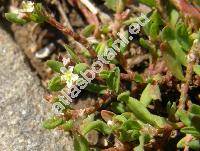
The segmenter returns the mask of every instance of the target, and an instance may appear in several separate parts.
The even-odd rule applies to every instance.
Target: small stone
[[[0,55],[4,55],[6,53],[6,48],[3,47],[2,48],[0,48]],[[0,46],[1,47],[1,46]]]
[[[21,113],[22,113],[23,116],[24,114],[25,116],[26,112],[24,109]]]
[[[41,59],[43,59],[49,56],[53,51],[55,47],[53,43],[50,43],[49,45],[40,50],[35,53],[35,57]]]

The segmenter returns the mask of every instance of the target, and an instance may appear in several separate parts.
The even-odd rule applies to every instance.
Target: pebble
[[[52,53],[55,48],[54,44],[52,43],[49,44],[49,45],[36,52],[35,55],[36,58],[43,59],[47,57]]]

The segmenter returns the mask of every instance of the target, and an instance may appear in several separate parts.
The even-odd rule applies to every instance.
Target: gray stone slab
[[[51,112],[50,105],[41,100],[45,92],[45,90],[41,87],[40,82],[38,78],[35,73],[31,71],[28,65],[25,60],[25,58],[19,47],[15,44],[9,35],[4,31],[0,28],[0,150],[11,151],[62,151],[64,150],[69,151],[73,150],[71,137],[67,134],[57,130],[50,131],[43,129],[41,125],[42,121],[48,117],[49,111]]]

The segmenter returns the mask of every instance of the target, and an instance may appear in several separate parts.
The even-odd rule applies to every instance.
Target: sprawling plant
[[[48,88],[53,93],[47,98],[57,110],[57,114],[44,122],[43,126],[48,129],[53,129],[57,128],[73,133],[75,151],[80,151],[97,150],[101,149],[110,150],[134,150],[138,151],[151,149],[153,150],[166,149],[168,145],[174,145],[178,148],[200,150],[200,106],[190,98],[189,91],[194,87],[200,88],[200,65],[198,65],[200,52],[200,17],[199,0],[168,0],[162,2],[158,0],[139,0],[138,3],[133,5],[131,0],[105,0],[105,6],[114,13],[113,18],[107,16],[100,10],[95,7],[92,1],[74,0],[74,7],[78,7],[91,21],[92,23],[88,25],[79,33],[74,32],[69,26],[65,26],[60,23],[39,3],[23,2],[22,7],[4,15],[8,20],[22,25],[32,21],[38,23],[48,23],[75,42],[72,44],[63,44],[69,58],[61,57],[57,60],[51,60],[47,61],[47,65],[57,74],[49,81]],[[82,87],[82,93],[95,94],[96,101],[93,105],[86,108],[76,109],[73,102],[80,96],[69,99],[69,91],[73,86]],[[138,4],[147,7],[146,16],[150,21],[141,27],[140,31],[135,35],[129,33],[127,28],[137,22],[141,12],[141,8],[135,6]],[[95,73],[94,80],[88,80],[84,77],[84,73],[88,71],[97,61],[101,61],[100,66],[94,66],[95,69],[100,71]],[[121,41],[117,45],[119,51],[106,51],[113,46],[116,39],[119,39],[119,34],[127,38],[132,36],[131,41],[125,43]],[[133,49],[137,52],[142,50],[147,53],[137,58],[130,57]],[[98,135],[98,141],[90,139],[91,135]],[[92,73],[86,73],[87,79],[92,79]],[[74,49],[72,45],[79,44],[81,49]],[[108,17],[107,22],[101,20],[102,15]],[[166,96],[166,94],[174,93],[175,97]],[[78,89],[70,93],[79,93]],[[108,61],[108,55],[113,58]],[[173,89],[167,93],[168,89]]]

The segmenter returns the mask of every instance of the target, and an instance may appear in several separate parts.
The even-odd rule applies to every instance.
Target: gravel
[[[0,150],[11,151],[66,151],[73,151],[72,140],[69,134],[56,130],[50,131],[43,129],[41,125],[42,121],[49,117],[51,113],[49,113],[50,109],[50,105],[45,102],[42,97],[44,95],[45,91],[41,85],[39,80],[35,73],[31,70],[27,63],[23,54],[18,46],[16,45],[8,34],[0,28],[0,130]]]

